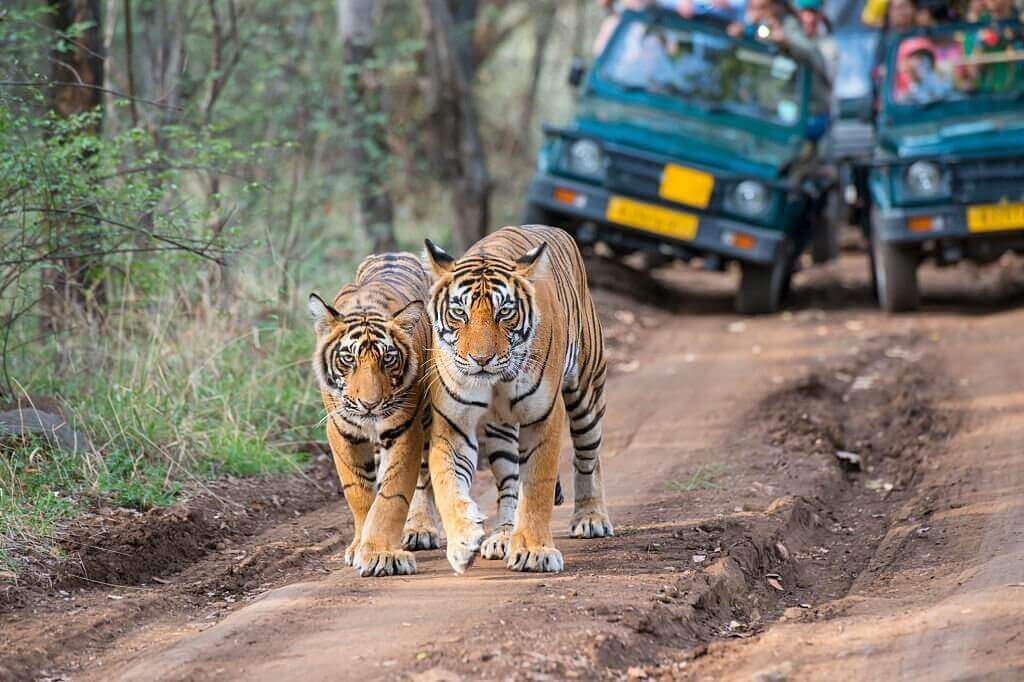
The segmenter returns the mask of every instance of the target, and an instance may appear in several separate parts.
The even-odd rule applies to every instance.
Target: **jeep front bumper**
[[[872,228],[883,242],[911,244],[937,240],[960,241],[973,240],[1024,241],[1024,228],[1005,230],[973,231],[968,228],[967,209],[964,205],[934,205],[925,207],[905,208],[889,207],[883,209],[879,208],[872,223]]]
[[[527,201],[548,210],[594,226],[599,240],[607,240],[631,247],[678,257],[714,254],[731,259],[769,265],[783,254],[784,233],[754,226],[738,221],[700,214],[696,234],[693,239],[677,239],[655,232],[613,223],[607,217],[608,202],[613,193],[603,188],[538,172],[531,182],[527,194]],[[674,208],[685,213],[693,213],[684,207],[671,207],[666,205],[661,208]]]

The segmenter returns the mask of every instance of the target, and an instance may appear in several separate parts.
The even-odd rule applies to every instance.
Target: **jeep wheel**
[[[788,281],[791,275],[790,260],[787,256],[768,266],[751,263],[742,263],[741,278],[735,301],[735,310],[741,314],[770,314],[778,311],[788,286]]]
[[[829,193],[823,212],[814,216],[811,240],[811,253],[814,264],[823,264],[835,259],[839,253],[839,233],[841,220],[839,206],[839,199],[837,189]]]
[[[872,254],[873,278],[877,291],[878,302],[883,310],[890,313],[910,311],[918,308],[920,299],[917,275],[918,254],[917,249],[885,242],[877,237],[877,233],[872,231]]]

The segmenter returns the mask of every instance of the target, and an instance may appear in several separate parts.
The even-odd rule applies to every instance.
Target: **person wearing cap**
[[[898,71],[894,87],[894,95],[897,101],[914,104],[926,104],[947,98],[953,91],[952,82],[936,70],[937,54],[932,41],[925,37],[914,37],[903,41],[898,48]]]

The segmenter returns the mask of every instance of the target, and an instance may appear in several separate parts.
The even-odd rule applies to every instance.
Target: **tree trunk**
[[[530,143],[537,97],[548,44],[555,23],[557,6],[553,0],[545,0],[536,15],[535,36],[531,67],[531,78],[524,101],[520,124],[519,137],[520,149],[528,149]]]
[[[420,0],[421,13],[426,31],[426,49],[430,81],[431,114],[430,119],[438,168],[442,180],[450,183],[456,218],[453,237],[455,249],[461,253],[486,234],[489,222],[489,204],[491,185],[487,170],[485,152],[480,134],[472,87],[457,48],[452,15],[445,0]]]
[[[477,26],[480,7],[480,0],[448,0],[447,5],[450,12],[452,25],[452,39],[454,47],[467,82],[473,82],[478,61],[475,46],[475,31]]]
[[[387,164],[389,157],[381,96],[380,79],[374,72],[372,64],[375,50],[376,22],[374,0],[338,0],[339,29],[343,48],[345,113],[349,125],[347,159],[356,179],[358,218],[361,226],[371,242],[374,253],[396,250],[393,220],[393,203],[388,188]]]
[[[102,104],[102,90],[104,74],[104,58],[100,0],[54,0],[48,3],[53,9],[50,18],[53,30],[64,35],[74,24],[88,23],[89,27],[84,29],[70,41],[66,52],[54,50],[52,54],[51,78],[56,84],[52,92],[52,104],[54,111],[64,117],[91,111]]]
[[[64,118],[96,111],[97,117],[93,123],[81,129],[81,133],[99,135],[101,128],[105,66],[101,8],[101,0],[49,0],[51,26],[55,34],[66,35],[74,25],[86,25],[67,41],[67,50],[54,49],[51,55],[51,106],[54,112]],[[107,298],[102,278],[97,276],[95,263],[79,257],[69,257],[43,272],[44,284],[41,302],[44,318],[44,327],[51,329],[59,327],[67,304],[97,312]],[[89,241],[87,233],[69,238],[60,236],[70,231],[78,231],[78,226],[68,221],[80,221],[82,218],[54,218],[51,223],[52,243]],[[79,160],[84,167],[93,163],[91,158],[83,158]]]

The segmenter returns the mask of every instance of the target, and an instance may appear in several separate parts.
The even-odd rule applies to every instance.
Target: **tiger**
[[[359,266],[354,281],[342,288],[330,305],[314,292],[307,298],[317,338],[313,366],[326,412],[327,436],[343,492],[354,519],[354,537],[344,554],[345,562],[364,576],[409,575],[417,570],[412,550],[438,548],[439,536],[427,462],[427,448],[432,416],[422,382],[432,330],[424,307],[429,295],[429,278],[421,259],[410,253],[370,255]]]
[[[582,257],[573,239],[561,229],[537,225],[502,228],[480,240],[458,261],[428,239],[426,251],[433,278],[428,311],[433,329],[430,394],[433,423],[428,461],[436,502],[447,538],[446,558],[457,574],[465,573],[479,552],[484,558],[501,559],[514,571],[561,572],[565,563],[552,538],[550,523],[558,481],[558,461],[563,428],[568,418],[574,450],[574,510],[569,529],[571,537],[594,538],[614,535],[606,504],[600,459],[607,368],[600,322],[589,291]],[[486,538],[477,506],[469,492],[477,457],[480,452],[508,465],[498,483],[500,496],[510,502],[499,511],[497,527]]]

